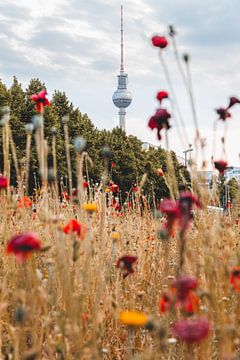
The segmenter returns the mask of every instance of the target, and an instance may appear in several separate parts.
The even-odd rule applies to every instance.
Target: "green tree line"
[[[148,195],[157,201],[162,198],[170,194],[163,178],[157,174],[157,169],[161,168],[164,173],[168,171],[166,151],[160,147],[156,149],[152,147],[147,151],[142,150],[142,143],[136,136],[128,135],[118,127],[111,131],[97,129],[86,114],[82,114],[80,110],[71,103],[64,92],[55,90],[52,96],[50,107],[45,108],[44,114],[45,132],[45,136],[51,148],[52,130],[53,126],[57,131],[56,139],[58,174],[58,179],[66,179],[67,173],[66,159],[64,141],[64,132],[62,120],[63,116],[68,115],[69,119],[68,126],[69,130],[71,161],[72,161],[73,179],[74,184],[76,184],[76,167],[73,141],[75,137],[80,136],[87,140],[86,149],[93,162],[93,167],[88,169],[89,177],[92,182],[99,182],[103,169],[103,161],[101,153],[104,145],[109,145],[112,154],[110,161],[115,163],[114,167],[110,167],[111,176],[114,183],[118,184],[121,190],[122,194],[129,191],[133,184],[138,184],[145,172],[148,176],[144,189]],[[10,124],[14,141],[16,145],[17,151],[18,159],[23,159],[25,155],[26,141],[26,134],[25,125],[31,121],[36,112],[35,108],[30,96],[46,88],[45,84],[38,79],[32,79],[25,90],[15,76],[9,89],[0,79],[0,108],[7,105],[11,110]],[[29,188],[31,192],[36,185],[36,179],[39,179],[37,158],[35,145],[33,137],[31,149],[30,178]],[[171,152],[178,183],[182,183],[185,179],[189,180],[189,176],[186,168],[179,164],[175,153]],[[14,167],[12,163],[11,168],[11,184],[16,180]],[[0,171],[3,171],[2,146],[2,136],[1,138],[1,162]]]

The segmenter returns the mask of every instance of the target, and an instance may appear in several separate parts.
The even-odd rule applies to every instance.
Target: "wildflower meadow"
[[[122,360],[209,359],[240,360],[240,260],[238,199],[240,190],[237,184],[224,209],[221,203],[225,172],[228,166],[225,144],[226,137],[225,124],[232,120],[232,109],[240,106],[239,97],[226,94],[226,106],[216,109],[212,122],[213,139],[212,154],[208,154],[210,166],[217,175],[208,187],[206,177],[199,178],[198,170],[206,170],[205,141],[201,134],[201,122],[198,118],[194,98],[190,56],[178,52],[176,30],[170,25],[167,36],[156,34],[149,41],[152,45],[153,56],[159,56],[159,65],[165,76],[165,88],[155,89],[158,108],[146,121],[146,125],[162,147],[146,151],[141,148],[141,141],[118,128],[110,132],[97,130],[88,117],[67,100],[66,94],[56,91],[50,100],[45,85],[38,79],[33,79],[25,92],[15,77],[11,89],[0,83],[1,128],[0,173],[0,232],[1,236],[0,257],[0,359],[27,360],[41,359]],[[174,79],[164,54],[172,50],[188,99],[195,131],[192,141],[196,154],[202,154],[202,162],[192,157],[188,164],[180,164],[168,145],[172,127],[177,127],[179,137],[185,141],[186,127],[174,89]],[[221,143],[222,153],[216,153],[216,142]],[[218,138],[217,126],[223,129],[223,136]]]

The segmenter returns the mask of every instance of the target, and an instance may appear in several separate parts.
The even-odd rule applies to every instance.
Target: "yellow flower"
[[[111,238],[115,241],[119,240],[121,236],[119,232],[115,231],[113,233],[112,231]]]
[[[109,193],[110,192],[110,188],[107,187],[105,190],[106,193]]]
[[[84,210],[90,213],[92,213],[98,211],[98,207],[97,204],[93,203],[84,203],[82,207]]]
[[[138,312],[134,311],[122,311],[120,314],[120,319],[123,324],[130,326],[134,326],[139,327],[137,326],[142,326],[146,325],[148,321],[148,317],[143,313]]]

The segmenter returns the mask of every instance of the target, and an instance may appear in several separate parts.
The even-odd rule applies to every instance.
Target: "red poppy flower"
[[[226,108],[229,109],[230,108],[236,104],[240,104],[240,100],[236,97],[230,97],[229,104],[230,105]]]
[[[153,36],[152,38],[152,42],[153,46],[158,47],[162,49],[166,47],[167,47],[168,43],[167,39],[165,37],[156,35],[157,36]]]
[[[164,91],[159,91],[157,94],[156,98],[160,101],[160,104],[164,98],[165,99],[169,97],[168,92]]]
[[[226,119],[231,117],[231,113],[229,113],[229,112],[227,109],[223,108],[219,108],[217,109],[216,110],[217,114],[219,115],[219,119],[225,121]]]
[[[114,162],[112,162],[111,165],[112,168],[115,168],[116,167],[116,163]]]
[[[34,251],[39,251],[41,248],[41,243],[38,237],[35,233],[29,232],[30,233],[25,233],[17,235],[13,237],[12,237],[7,246],[7,253],[10,254],[14,254],[16,257],[18,261],[23,261],[30,257]]]
[[[29,198],[28,196],[25,196],[23,197],[18,200],[18,208],[27,208],[32,206],[32,202]]]
[[[165,313],[171,310],[172,304],[172,300],[167,294],[163,294],[162,298],[160,300],[159,305],[159,309],[161,313]]]
[[[231,271],[230,282],[230,283],[237,292],[240,292],[240,266],[235,266],[237,267],[233,267]]]
[[[201,207],[201,205],[199,199],[189,191],[184,191],[180,193],[180,202],[187,202],[192,209],[193,204],[194,205],[199,208]]]
[[[214,161],[214,165],[217,170],[218,170],[220,174],[224,174],[224,172],[227,168],[228,165],[226,161],[222,160],[218,160],[220,161]]]
[[[116,204],[115,209],[115,211],[119,211],[117,212],[121,211],[121,206],[118,202],[118,204]]]
[[[79,237],[83,239],[85,235],[86,231],[86,226],[82,224],[81,224],[75,219],[71,219],[68,224],[66,224],[63,228],[63,232],[67,234],[76,233],[78,236]]]
[[[157,135],[159,140],[161,140],[161,130],[165,128],[167,130],[169,130],[171,127],[169,123],[169,118],[171,118],[171,116],[166,109],[159,108],[156,112],[150,119],[148,125],[148,127],[152,130],[156,128],[157,130]]]
[[[82,184],[83,188],[85,189],[89,188],[89,183],[87,181],[83,181]]]
[[[46,90],[43,90],[37,94],[32,95],[31,98],[32,101],[35,102],[35,108],[39,113],[43,112],[44,107],[50,106],[50,103],[48,99],[46,98],[47,92]]]
[[[127,277],[130,273],[134,273],[133,264],[139,259],[135,256],[133,256],[127,255],[122,257],[117,260],[116,267],[126,271],[123,273],[123,278]]]
[[[198,343],[207,338],[210,332],[211,326],[209,321],[205,318],[196,318],[198,319],[186,320],[185,319],[178,321],[174,322],[171,326],[171,331],[173,335],[179,337],[181,341],[183,341],[189,344],[196,343]]]
[[[8,185],[8,179],[4,176],[0,175],[0,189],[6,189]]]
[[[119,186],[116,184],[112,184],[110,187],[111,192],[116,193],[120,192],[119,191]]]

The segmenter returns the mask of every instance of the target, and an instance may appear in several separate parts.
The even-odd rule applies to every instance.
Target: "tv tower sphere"
[[[120,73],[118,76],[118,87],[116,91],[114,93],[112,97],[113,102],[115,106],[119,108],[119,125],[121,129],[125,130],[125,119],[126,113],[125,109],[131,104],[132,100],[132,96],[130,90],[129,92],[127,88],[128,82],[128,75],[124,70],[123,49],[123,6],[121,6],[121,58]]]

